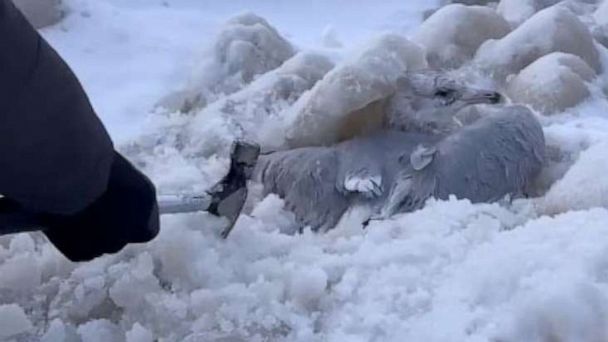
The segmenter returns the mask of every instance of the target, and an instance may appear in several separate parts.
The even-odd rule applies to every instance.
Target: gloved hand
[[[151,181],[119,154],[115,153],[114,159],[106,192],[87,208],[73,215],[46,215],[42,216],[47,228],[44,232],[50,241],[68,258],[73,261],[87,261],[106,253],[116,253],[129,243],[138,243],[151,241],[159,232],[159,214],[155,188]]]

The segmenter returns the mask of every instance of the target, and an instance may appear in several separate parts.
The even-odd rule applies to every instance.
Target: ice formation
[[[237,91],[253,81],[256,77],[279,67],[296,53],[295,48],[272,26],[264,19],[252,13],[246,13],[233,17],[224,24],[217,36],[213,48],[213,57],[211,61],[202,61],[200,65],[193,69],[193,73],[185,88],[171,94],[160,101],[159,106],[175,111],[188,112],[202,108],[223,94],[229,94]]]
[[[608,1],[602,1],[593,15],[596,25],[592,30],[593,34],[597,41],[607,47],[608,47]]]
[[[211,155],[230,146],[231,142],[237,138],[249,139],[261,143],[265,149],[281,147],[284,141],[284,120],[283,113],[307,91],[313,87],[333,67],[333,63],[326,57],[312,53],[302,53],[285,62],[281,67],[262,76],[242,90],[217,101],[195,114],[195,119],[185,128],[187,136],[187,150],[194,154]]]
[[[427,65],[422,48],[402,37],[394,34],[387,34],[373,40],[360,51],[354,58],[350,58],[332,70],[308,92],[297,101],[286,115],[288,119],[287,144],[291,147],[309,146],[331,144],[350,136],[361,127],[378,127],[382,124],[383,113],[376,111],[376,104],[389,96],[395,91],[397,79],[407,71],[424,69]]]
[[[277,30],[264,19],[252,13],[246,13],[230,19],[219,35],[214,51],[216,60],[223,68],[227,75],[240,75],[245,83],[251,82],[256,76],[276,68],[288,59],[294,55],[295,51],[291,44],[280,35]]]
[[[498,5],[497,8],[498,13],[504,17],[513,27],[517,27],[531,17],[536,13],[541,10],[559,3],[563,0],[501,0]]]
[[[594,41],[587,27],[570,11],[560,6],[553,6],[537,13],[503,38],[498,40],[489,40],[480,47],[476,54],[475,61],[478,65],[498,78],[502,78],[512,74],[517,73],[537,59],[552,52],[562,52],[577,55],[596,71],[600,70],[599,54],[595,46]]]
[[[582,152],[579,158],[565,174],[562,178],[557,181],[549,190],[546,195],[538,200],[539,211],[545,214],[553,215],[566,212],[570,210],[585,210],[593,208],[608,208],[608,183],[604,180],[605,171],[608,166],[608,159],[605,152],[608,147],[608,143],[602,142],[594,145],[587,150]]]
[[[593,18],[559,5],[534,14],[501,40],[486,43],[475,56],[505,81],[507,74],[520,75],[530,66],[541,78],[528,84],[536,89],[553,74],[585,74],[581,59],[598,76],[586,83],[591,94],[576,106],[538,117],[543,124],[551,161],[543,171],[538,198],[475,205],[466,200],[429,200],[421,210],[371,222],[365,230],[360,229],[361,208],[352,208],[328,234],[312,234],[308,229],[294,236],[295,218],[276,195],[252,200],[227,241],[217,237],[221,223],[206,213],[163,217],[161,235],[150,244],[130,246],[120,253],[83,264],[68,263],[39,233],[0,237],[0,340],[53,342],[250,341],[468,341],[608,341],[608,276],[608,222],[605,149],[608,138],[608,102],[600,89],[608,90],[606,75],[598,66],[608,61],[604,48],[594,48],[584,25],[605,25],[605,1]],[[223,144],[242,133],[262,139],[285,136],[290,121],[271,120],[279,127],[240,131],[233,124],[240,115],[256,120],[268,109],[270,118],[288,118],[306,108],[322,114],[374,111],[402,72],[424,62],[403,38],[395,36],[393,48],[381,47],[358,58],[351,56],[351,46],[368,35],[389,30],[401,35],[419,24],[422,12],[440,1],[358,1],[356,6],[342,1],[316,0],[309,2],[247,1],[247,5],[270,20],[306,55],[323,55],[339,65],[323,77],[316,67],[309,74],[314,78],[284,77],[278,74],[299,57],[244,82],[240,74],[227,75],[228,64],[220,65],[213,50],[206,54],[200,70],[191,70],[196,86],[186,89],[207,93],[198,106],[217,108],[207,123],[197,116],[204,113],[193,105],[186,115],[157,108],[148,118],[150,125],[132,137],[138,149],[116,143],[155,180],[161,193],[202,192],[225,172],[224,147],[196,155],[188,131],[216,132]],[[153,101],[180,85],[170,83],[169,64],[186,68],[198,45],[212,39],[223,20],[242,8],[243,1],[182,1],[65,0],[71,11],[66,13],[65,24],[48,27],[41,32],[77,72],[110,132],[126,131],[124,117],[153,108]],[[329,24],[336,29],[345,48],[320,46],[319,37]],[[323,137],[340,138],[333,120],[319,120]],[[273,92],[297,88],[288,101],[274,101]],[[243,22],[238,30],[272,32],[261,22],[250,27]],[[223,109],[228,97],[252,112]],[[485,112],[471,108],[461,115],[474,120]],[[458,72],[476,73],[478,65],[466,63]],[[369,185],[353,178],[352,189],[369,189]],[[346,84],[339,75],[353,75]]]
[[[423,22],[411,40],[425,47],[430,67],[442,69],[458,67],[471,59],[481,44],[489,39],[500,39],[511,31],[509,24],[491,8],[482,6],[466,6],[459,4],[444,6]]]
[[[6,305],[0,305],[0,339],[5,340],[18,337],[20,335],[31,331],[33,327],[23,309],[19,305],[13,304],[8,304]]]
[[[525,68],[517,75],[508,81],[507,92],[512,101],[529,105],[541,113],[550,114],[563,111],[579,104],[591,95],[587,85],[596,75],[595,71],[588,66],[580,57],[560,52],[556,52],[543,56]]]

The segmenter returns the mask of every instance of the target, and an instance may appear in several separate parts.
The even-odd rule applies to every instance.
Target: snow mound
[[[264,19],[252,13],[244,13],[227,21],[218,34],[212,50],[213,59],[209,61],[203,61],[194,69],[193,74],[186,87],[167,96],[159,102],[159,106],[172,111],[180,111],[186,113],[203,107],[225,94],[234,93],[253,81],[256,77],[279,67],[296,53],[294,47],[272,26]]]
[[[536,342],[551,341],[601,341],[607,339],[605,327],[608,322],[606,311],[608,300],[605,294],[606,277],[604,271],[607,260],[604,251],[608,246],[603,237],[608,231],[605,224],[608,214],[607,210],[598,209],[589,211],[567,213],[554,218],[546,217],[534,219],[512,231],[492,233],[486,236],[487,240],[465,252],[462,263],[450,269],[441,280],[441,285],[435,288],[427,305],[429,309],[404,330],[401,340],[422,341],[503,341],[507,342],[524,341]],[[484,228],[489,230],[492,224],[486,221]],[[436,329],[437,322],[441,322],[442,329]]]
[[[407,71],[423,69],[427,66],[423,49],[417,45],[400,36],[393,34],[385,34],[375,39],[363,48],[355,57],[344,62],[332,70],[308,92],[303,95],[293,106],[287,114],[287,144],[291,147],[313,146],[334,143],[349,136],[362,127],[377,127],[382,123],[383,113],[378,113],[377,101],[385,99],[395,92],[397,79]]]
[[[570,11],[560,6],[553,6],[537,13],[505,37],[499,40],[490,40],[483,44],[476,53],[475,61],[478,65],[498,78],[501,79],[511,74],[517,73],[537,59],[552,52],[563,52],[577,55],[596,71],[600,70],[599,54],[595,47],[593,38],[585,25]]]
[[[223,68],[227,75],[240,75],[245,83],[251,82],[255,76],[277,68],[296,53],[291,44],[280,35],[277,30],[264,19],[252,13],[246,13],[230,19],[220,34],[215,46],[215,59]]]
[[[564,0],[501,0],[497,7],[497,12],[505,18],[513,27],[517,27],[531,17],[536,13],[541,10],[559,3]]]
[[[321,44],[326,48],[331,48],[333,49],[338,48],[342,48],[343,44],[339,38],[338,34],[335,28],[330,25],[325,27],[321,35]]]
[[[535,197],[539,197],[544,196],[551,187],[558,181],[563,178],[566,173],[576,161],[582,150],[588,148],[588,143],[585,135],[582,139],[579,137],[563,136],[549,128],[545,128],[545,136],[546,142],[544,163],[540,173],[533,182],[528,190],[528,195]]]
[[[512,27],[517,27],[538,12],[549,7],[557,5],[567,9],[580,16],[584,16],[591,13],[595,8],[596,0],[501,0],[497,7],[497,11],[501,15],[510,23]]]
[[[121,151],[149,174],[163,176],[154,180],[158,187],[162,188],[203,191],[205,185],[213,184],[210,180],[218,180],[225,171],[225,165],[216,158],[224,158],[228,156],[230,146],[235,139],[248,139],[260,143],[265,150],[283,146],[285,133],[285,118],[283,113],[332,68],[334,64],[325,56],[310,52],[303,52],[296,55],[278,68],[259,77],[253,82],[238,92],[225,96],[204,108],[187,114],[179,113],[153,112],[149,117],[145,133],[122,147]],[[190,188],[187,184],[197,184],[197,188]]]
[[[563,178],[558,181],[552,186],[544,197],[538,200],[539,212],[550,215],[565,212],[571,210],[583,210],[598,207],[608,208],[608,180],[606,182],[605,171],[608,166],[608,158],[605,152],[608,147],[608,143],[604,142],[593,145],[587,150],[582,152],[579,158],[566,173]]]
[[[194,119],[186,128],[189,139],[187,152],[194,154],[209,156],[220,151],[226,151],[234,139],[239,138],[249,139],[260,143],[265,149],[279,147],[283,145],[284,118],[283,113],[307,91],[313,87],[333,67],[333,63],[325,56],[313,53],[301,53],[286,62],[279,68],[263,75],[244,89],[215,102],[196,114]]]
[[[20,9],[31,24],[38,29],[52,25],[60,21],[64,14],[61,7],[62,1],[60,0],[13,0],[14,4]]]
[[[585,82],[590,82],[596,75],[594,70],[589,67],[580,57],[560,52],[556,52],[543,56],[522,70],[519,74],[508,81],[507,88],[507,93],[513,102],[526,104],[544,114],[551,114],[564,111],[566,109],[578,105],[591,95]]]
[[[461,4],[469,6],[491,6],[496,4],[498,2],[495,0],[442,0],[442,3],[447,4]]]
[[[607,47],[608,47],[608,1],[603,0],[593,15],[593,20],[594,18],[596,26],[592,30],[593,34],[597,41]]]
[[[412,41],[418,43],[426,48],[428,64],[434,68],[455,68],[460,66],[471,59],[481,44],[489,39],[500,39],[510,32],[510,25],[491,8],[479,6],[466,6],[459,4],[453,4],[441,8],[426,20],[412,37]]]
[[[126,342],[155,342],[154,336],[151,332],[142,326],[138,323],[135,323],[132,329],[126,333]]]
[[[33,327],[30,321],[21,307],[15,304],[9,304],[7,305],[0,305],[0,339],[4,340],[6,339],[13,338],[20,334],[26,333],[32,329]]]
[[[96,320],[93,320],[79,326],[77,330],[80,337],[83,342],[106,342],[110,341],[115,342],[119,342],[124,341],[124,333],[119,326],[106,319],[100,319]]]
[[[594,16],[597,21],[601,23],[608,23],[608,1],[602,0],[595,13],[594,12]]]
[[[59,319],[55,319],[50,323],[46,332],[40,339],[41,342],[53,342],[57,341],[72,342],[80,342],[81,340],[76,330],[72,325],[66,324]]]

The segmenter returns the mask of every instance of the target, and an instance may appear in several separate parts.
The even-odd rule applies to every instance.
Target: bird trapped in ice
[[[489,202],[498,200],[507,195],[517,196],[525,194],[526,189],[541,169],[544,157],[545,142],[541,126],[531,111],[523,106],[488,106],[483,108],[482,117],[466,126],[454,128],[451,134],[446,136],[427,132],[404,132],[396,130],[382,131],[366,137],[357,138],[329,147],[309,147],[283,151],[261,156],[253,177],[262,183],[266,193],[275,193],[284,199],[288,209],[294,212],[299,223],[318,231],[325,231],[334,227],[346,210],[355,204],[364,204],[371,207],[375,217],[384,217],[421,208],[429,197],[446,199],[452,194],[459,198],[466,198],[474,202]]]

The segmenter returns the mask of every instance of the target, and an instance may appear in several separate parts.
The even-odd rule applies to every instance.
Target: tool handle
[[[42,215],[26,211],[18,204],[6,198],[0,198],[0,236],[26,232],[43,231],[47,229],[46,225],[46,221]],[[160,214],[167,214],[186,213],[203,211],[207,209],[211,202],[211,197],[205,194],[200,196],[174,195],[167,195],[159,196],[158,201]]]
[[[187,213],[205,211],[209,206],[211,202],[211,196],[205,194],[195,196],[183,195],[162,195],[158,197],[159,210],[160,214],[168,214]]]

